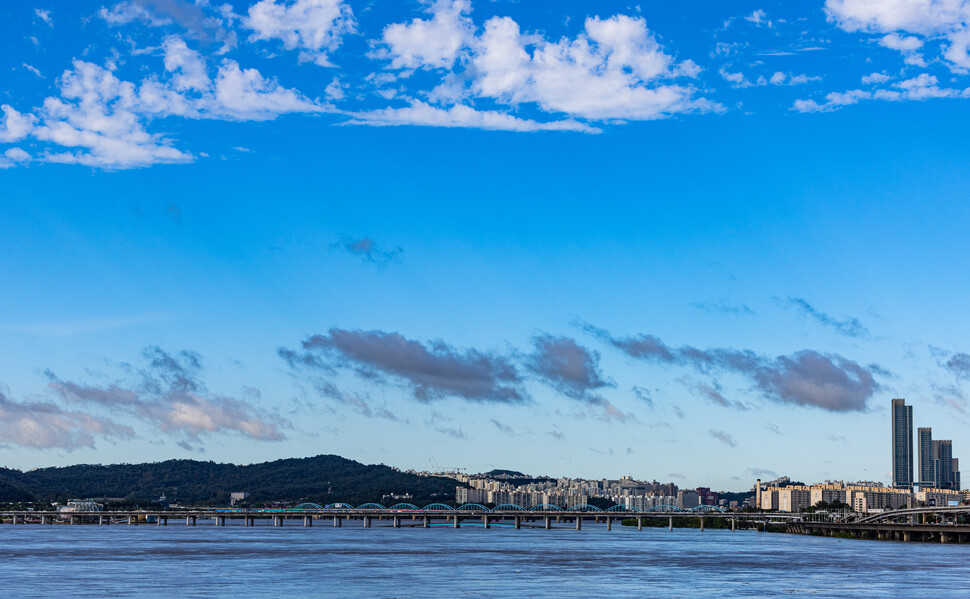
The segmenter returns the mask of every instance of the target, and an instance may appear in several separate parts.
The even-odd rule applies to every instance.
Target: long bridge
[[[787,531],[794,533],[827,536],[839,536],[864,539],[937,542],[946,543],[970,543],[970,525],[958,522],[958,517],[970,515],[970,505],[958,506],[920,507],[889,510],[856,519],[837,522],[822,522],[806,521],[790,522],[787,526]],[[927,522],[930,515],[935,522]]]
[[[645,518],[668,518],[668,528],[673,529],[674,518],[690,517],[699,519],[699,529],[704,530],[704,518],[729,519],[732,531],[737,529],[739,521],[744,527],[771,522],[800,521],[800,515],[774,512],[727,512],[716,506],[701,506],[687,510],[668,505],[642,510],[626,506],[615,506],[604,510],[589,504],[565,509],[550,504],[526,508],[510,503],[491,508],[478,504],[467,504],[457,507],[439,503],[421,507],[409,503],[397,504],[387,507],[372,502],[355,507],[342,503],[325,505],[306,503],[288,509],[182,509],[105,511],[93,510],[58,512],[16,511],[0,511],[0,523],[25,524],[120,524],[135,525],[149,523],[165,526],[170,521],[184,520],[186,525],[195,526],[199,521],[210,522],[216,526],[239,525],[251,528],[259,520],[280,528],[290,521],[301,522],[304,527],[313,526],[314,522],[331,521],[334,527],[341,527],[346,522],[368,528],[375,525],[389,527],[417,527],[477,525],[486,528],[497,526],[520,528],[582,528],[583,522],[603,523],[609,531],[616,520],[635,519],[640,530]]]

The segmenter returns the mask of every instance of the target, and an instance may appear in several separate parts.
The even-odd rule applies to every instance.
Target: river
[[[173,521],[169,526],[0,525],[0,596],[10,598],[147,597],[200,598],[229,597],[590,597],[594,596],[723,597],[758,597],[788,595],[819,597],[970,597],[970,546],[853,540],[744,531],[643,529],[585,524],[583,531],[468,527],[398,528],[321,527],[304,528],[294,521],[281,528],[201,525],[190,528]]]

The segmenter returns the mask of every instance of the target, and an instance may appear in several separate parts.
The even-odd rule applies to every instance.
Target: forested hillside
[[[453,499],[457,482],[451,479],[436,477],[421,477],[396,471],[384,465],[366,465],[334,455],[324,455],[315,457],[287,459],[243,466],[191,460],[176,460],[144,464],[88,465],[38,469],[26,472],[0,468],[0,502],[31,501],[65,501],[70,498],[123,498],[127,504],[148,504],[164,493],[169,501],[189,505],[228,505],[230,492],[249,492],[249,504],[260,505],[275,501],[329,503],[344,502],[356,505],[367,502],[380,502],[383,495],[410,493],[418,504]]]

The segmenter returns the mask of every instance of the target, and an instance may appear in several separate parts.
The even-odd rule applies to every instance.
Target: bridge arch
[[[492,509],[493,512],[504,511],[526,511],[526,508],[523,507],[516,504],[502,504],[497,506]]]
[[[416,511],[421,510],[416,505],[409,503],[399,503],[391,506],[388,510],[399,510]]]
[[[687,510],[671,505],[659,505],[657,506],[653,506],[645,510],[645,512],[687,512]]]
[[[338,503],[329,504],[323,509],[346,510],[351,510],[355,509],[353,506],[346,503],[342,503],[338,502]]]
[[[292,509],[299,510],[323,510],[324,508],[320,505],[316,503],[309,502],[307,503],[302,503],[297,505]]]
[[[375,510],[384,511],[388,509],[384,506],[377,503],[366,503],[361,505],[356,508],[358,510],[373,511]]]
[[[428,505],[423,508],[424,511],[454,511],[455,508],[446,504],[440,503],[434,503]]]
[[[603,510],[596,506],[587,504],[585,505],[579,505],[573,506],[567,509],[567,511],[572,512],[603,512]]]
[[[540,504],[542,505],[535,506],[531,508],[531,511],[564,511],[559,506],[547,504]]]
[[[468,503],[460,506],[456,508],[456,511],[482,511],[486,512],[491,511],[485,506],[480,504],[474,503]]]

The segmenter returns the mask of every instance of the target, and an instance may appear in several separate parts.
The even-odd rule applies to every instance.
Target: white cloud
[[[922,46],[922,39],[898,35],[902,32],[926,37],[943,36],[950,43],[944,47],[944,58],[952,63],[954,70],[970,69],[970,55],[967,51],[970,38],[968,27],[970,20],[970,0],[826,0],[825,8],[828,19],[847,31],[856,31],[874,34],[885,34],[880,41],[881,45],[902,51],[907,63],[922,66],[924,58],[915,51]]]
[[[486,22],[480,45],[471,61],[476,75],[473,88],[477,95],[492,98],[499,102],[514,105],[533,101],[547,112],[558,112],[591,120],[625,119],[642,120],[661,118],[677,112],[718,110],[719,106],[706,100],[692,98],[692,89],[674,84],[658,84],[658,80],[677,76],[672,57],[665,54],[647,29],[644,19],[618,15],[606,19],[590,18],[585,21],[585,31],[572,40],[564,38],[556,42],[522,34],[517,23],[509,18],[493,18]]]
[[[53,26],[51,14],[50,10],[35,9],[35,15],[43,21],[48,25]]]
[[[880,39],[879,45],[902,52],[912,52],[919,49],[923,46],[923,41],[914,36],[902,36],[896,33],[892,33],[886,35]]]
[[[329,83],[325,89],[325,93],[328,98],[332,100],[340,100],[345,97],[344,86],[337,77],[334,77],[330,84]]]
[[[78,148],[78,151],[49,154],[45,159],[53,162],[76,163],[107,168],[129,168],[161,162],[186,162],[192,160],[192,156],[173,147],[159,135],[148,134],[138,114],[138,101],[134,85],[120,80],[109,71],[91,63],[75,60],[73,69],[64,73],[60,80],[61,98],[47,97],[40,112],[41,122],[31,134],[38,139],[69,148]]]
[[[44,78],[41,72],[35,67],[31,65],[26,63],[22,63],[23,68],[27,70],[38,77]]]
[[[22,114],[9,105],[0,105],[3,117],[0,121],[0,143],[11,143],[19,141],[25,138],[33,129],[36,118],[33,114]]]
[[[122,1],[110,8],[102,7],[97,14],[110,25],[118,26],[127,24],[137,20],[142,21],[152,26],[162,26],[174,23],[171,19],[157,15],[143,6],[141,2],[136,2]]]
[[[494,130],[527,132],[532,131],[572,131],[596,133],[600,130],[573,120],[542,122],[518,118],[503,112],[493,111],[479,111],[464,105],[456,105],[446,109],[437,107],[415,100],[410,106],[403,108],[390,108],[351,114],[355,118],[348,123],[383,126],[413,125],[443,127],[472,128]]]
[[[765,11],[761,9],[757,9],[750,14],[744,17],[744,20],[753,23],[759,27],[763,26],[772,27],[773,23],[767,19]]]
[[[183,91],[187,90],[204,91],[209,89],[211,83],[207,75],[205,62],[197,52],[188,48],[187,44],[181,39],[175,36],[169,36],[163,41],[164,59],[164,66],[167,71],[173,73],[172,83],[176,90]]]
[[[671,83],[672,79],[697,76],[701,69],[690,60],[677,63],[662,50],[642,19],[619,14],[605,19],[594,17],[586,19],[583,31],[575,37],[550,41],[539,34],[522,33],[518,23],[509,17],[494,17],[485,22],[480,33],[466,15],[470,9],[467,0],[437,0],[429,7],[430,19],[418,19],[386,26],[379,47],[369,56],[389,61],[388,67],[405,77],[418,68],[445,69],[441,82],[430,91],[418,92],[433,103],[462,109],[470,98],[478,98],[514,108],[529,103],[548,113],[557,113],[592,121],[658,119],[680,112],[722,110],[722,106],[705,99],[693,99],[694,88]],[[382,89],[377,93],[396,97],[400,90]],[[491,111],[474,111],[485,115]]]
[[[167,78],[151,75],[138,84],[122,80],[105,67],[78,60],[58,80],[60,96],[46,98],[35,114],[24,115],[7,105],[2,105],[3,117],[0,121],[0,143],[13,143],[29,137],[69,150],[50,149],[37,159],[51,162],[74,163],[109,169],[142,167],[157,163],[191,162],[195,156],[176,148],[165,136],[148,132],[147,126],[155,117],[174,116],[197,119],[243,120],[270,120],[282,114],[322,112],[325,107],[251,68],[243,68],[233,60],[223,59],[214,77],[210,79],[205,60],[176,36],[163,41],[164,59]],[[16,164],[7,157],[3,166]]]
[[[0,169],[10,168],[30,161],[32,158],[27,152],[20,148],[15,147],[7,150],[0,156]]]
[[[762,76],[753,82],[747,79],[743,73],[739,72],[730,72],[724,67],[720,67],[719,73],[723,79],[731,83],[733,88],[745,88],[757,86],[763,86],[767,85],[769,81]],[[776,73],[772,78],[772,82],[777,85],[774,81],[777,75],[784,75],[784,73]]]
[[[861,84],[880,84],[890,80],[889,76],[883,73],[873,72],[872,74],[866,75],[861,78]]]
[[[209,115],[216,118],[227,118],[237,120],[270,120],[281,114],[290,113],[320,112],[324,109],[294,90],[282,87],[274,80],[266,79],[254,68],[241,69],[235,61],[226,59],[221,65],[215,80],[215,97],[203,105]]]
[[[965,0],[826,0],[825,9],[829,18],[847,31],[862,31],[876,33],[899,31],[908,31],[925,35],[940,34],[963,28],[970,4]]]
[[[261,0],[249,8],[246,26],[254,31],[249,40],[261,40],[280,39],[287,50],[300,49],[300,61],[311,61],[323,66],[332,66],[327,55],[339,47],[343,35],[355,32],[355,22],[351,8],[341,0],[296,0],[292,2],[272,0]]]
[[[826,95],[825,102],[820,104],[812,100],[797,100],[791,109],[800,112],[830,112],[846,106],[858,103],[865,100],[900,101],[920,101],[937,98],[965,98],[970,97],[970,88],[964,89],[940,88],[936,77],[923,73],[916,77],[894,84],[895,90],[880,89],[873,92],[857,89],[844,92],[833,92]]]
[[[384,29],[381,41],[383,46],[373,53],[373,57],[391,60],[391,68],[400,69],[414,69],[424,67],[449,69],[453,66],[461,51],[473,43],[474,33],[474,26],[469,18],[464,15],[471,10],[469,0],[438,0],[428,9],[433,18],[429,19],[414,18],[408,23],[397,23],[388,25]]]
[[[925,67],[926,63],[923,57],[918,51],[922,47],[924,42],[920,39],[914,36],[902,36],[896,33],[892,33],[884,36],[879,40],[879,44],[887,48],[895,50],[899,52],[903,55],[905,63],[917,66]]]
[[[237,35],[231,28],[232,23],[241,18],[233,12],[231,5],[225,4],[213,6],[208,0],[122,0],[110,8],[101,8],[98,15],[112,26],[124,25],[136,21],[140,21],[152,27],[161,27],[175,24],[183,28],[190,37],[206,44],[215,41],[222,43],[222,47],[216,53],[223,54],[233,49],[237,44]]]
[[[788,85],[792,86],[805,84],[809,82],[820,81],[821,77],[804,74],[793,75],[788,73],[777,71],[771,77],[768,81],[771,85]],[[764,78],[759,78],[759,85],[763,79]]]
[[[871,98],[871,93],[863,90],[851,90],[846,92],[833,92],[826,95],[825,102],[821,104],[817,103],[813,100],[796,100],[793,106],[793,110],[800,112],[830,112],[838,109],[844,106],[855,104],[862,100]]]

